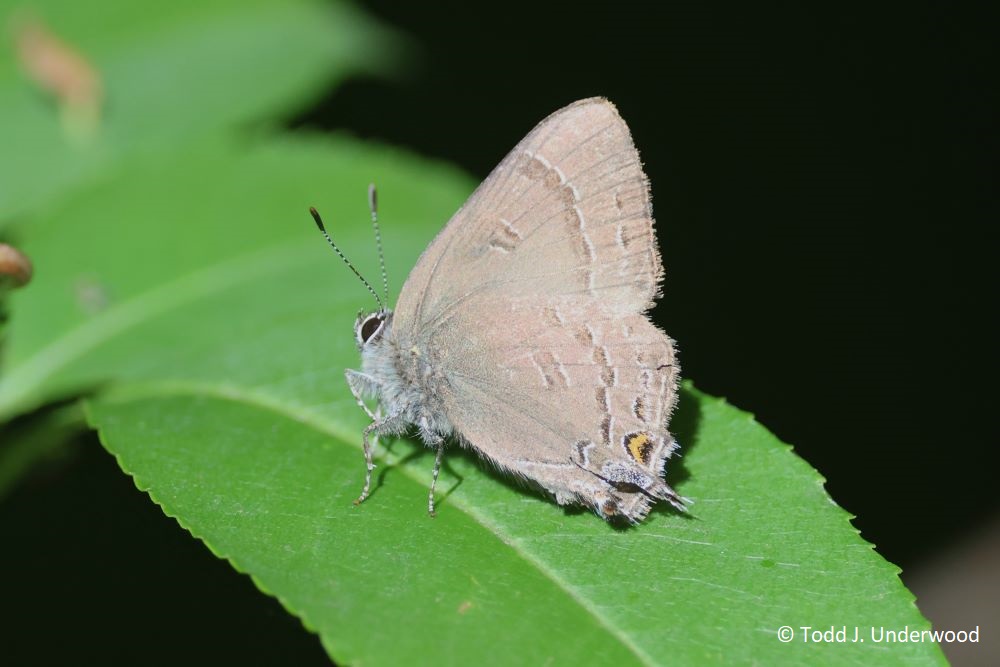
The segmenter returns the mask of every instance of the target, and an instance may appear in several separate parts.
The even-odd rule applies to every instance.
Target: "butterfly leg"
[[[444,441],[441,437],[437,445],[434,467],[432,473],[432,482],[430,488],[428,500],[428,513],[433,518],[436,514],[434,503],[435,488],[440,469],[442,463],[444,448]]]
[[[421,437],[427,445],[436,449],[435,461],[432,473],[432,480],[429,492],[428,503],[428,512],[431,517],[436,516],[434,500],[435,488],[443,458],[444,446],[445,442],[443,437],[438,433],[431,429],[426,419],[421,419],[419,427]]]
[[[381,402],[377,404],[374,414],[364,401],[364,394],[376,394],[376,384],[372,376],[350,369],[345,369],[345,378],[349,387],[357,403],[372,421],[373,425],[383,422]],[[371,458],[373,449],[379,445],[380,430],[377,425],[373,430],[372,441],[370,447],[367,438],[364,445],[366,462],[366,481],[364,489],[360,497],[354,503],[359,505],[368,495],[370,487],[371,472],[375,468]],[[365,434],[369,433],[367,428]]]
[[[374,394],[377,385],[371,376],[351,369],[345,369],[345,378],[350,389],[357,403],[373,421],[378,421],[378,417],[369,408],[363,400],[365,394]]]
[[[372,458],[372,447],[369,440],[369,436],[373,431],[377,434],[380,427],[384,425],[384,420],[382,421],[372,421],[365,429],[363,433],[363,449],[366,466],[365,482],[361,494],[354,502],[355,506],[361,504],[368,496],[370,492],[372,473],[375,467]]]
[[[380,443],[380,431],[376,429],[374,432],[372,440],[372,445],[373,449],[378,447]],[[382,421],[382,408],[381,404],[378,404],[375,411],[374,418],[375,421]]]

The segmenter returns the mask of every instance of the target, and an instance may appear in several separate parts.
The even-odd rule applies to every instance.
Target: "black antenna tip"
[[[321,218],[318,212],[314,207],[310,207],[309,210],[316,224],[320,231],[325,232],[325,228]]]

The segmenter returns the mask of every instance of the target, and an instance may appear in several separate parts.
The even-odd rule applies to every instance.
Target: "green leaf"
[[[134,388],[92,406],[91,417],[105,443],[144,491],[193,533],[316,630],[333,658],[343,663],[399,664],[415,654],[430,664],[467,662],[487,654],[500,664],[682,664],[768,662],[823,664],[943,664],[936,647],[929,644],[782,644],[775,635],[780,626],[840,626],[928,628],[890,566],[859,539],[845,515],[822,491],[818,475],[746,414],[688,388],[685,392],[676,426],[687,444],[681,490],[696,499],[694,518],[658,512],[639,528],[619,532],[590,514],[568,512],[485,472],[467,455],[452,455],[442,487],[451,489],[435,520],[426,516],[425,501],[431,457],[408,443],[398,443],[377,492],[361,507],[352,506],[362,475],[357,435],[339,421],[268,394],[218,384],[173,382]]]
[[[49,32],[86,59],[101,77],[104,94],[101,123],[95,135],[83,137],[68,135],[55,101],[25,75],[16,59],[14,38],[0,42],[0,160],[0,223],[42,203],[51,205],[52,197],[94,181],[126,155],[172,148],[179,141],[290,112],[352,73],[382,69],[395,52],[386,34],[359,12],[344,3],[313,0],[176,0],[154,3],[108,0],[77,2],[66,0],[32,0],[0,10],[0,22],[13,33],[29,21],[41,21]]]
[[[932,643],[803,644],[800,627],[927,628],[893,567],[861,540],[845,513],[824,493],[820,476],[748,415],[687,386],[674,424],[684,455],[672,463],[669,480],[695,501],[692,517],[657,510],[641,526],[619,531],[587,512],[567,511],[479,465],[471,454],[450,450],[439,486],[443,495],[436,520],[425,515],[432,457],[419,445],[403,439],[379,454],[378,486],[363,506],[352,506],[364,476],[359,437],[365,421],[343,382],[342,369],[358,364],[351,328],[358,307],[371,307],[371,299],[313,230],[305,208],[313,203],[325,214],[335,237],[364,273],[377,276],[366,216],[365,183],[377,181],[391,282],[398,286],[424,246],[471,189],[469,180],[434,164],[341,139],[273,142],[246,152],[209,144],[167,163],[138,164],[41,221],[26,246],[39,267],[35,283],[14,295],[9,372],[0,386],[0,413],[13,414],[54,397],[101,384],[106,389],[89,403],[89,418],[121,465],[163,510],[317,631],[333,659],[346,664],[467,664],[487,656],[495,664],[848,663],[945,664]],[[785,624],[796,629],[796,640],[782,644],[775,633]]]

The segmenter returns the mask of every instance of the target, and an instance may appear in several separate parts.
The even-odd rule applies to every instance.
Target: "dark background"
[[[403,3],[381,0],[367,4],[368,11],[413,38],[407,71],[396,80],[361,80],[341,88],[288,123],[293,128],[343,129],[454,162],[482,178],[537,121],[575,99],[600,94],[613,100],[630,126],[650,177],[667,278],[655,317],[679,343],[685,378],[753,413],[827,478],[827,489],[881,554],[908,572],[974,534],[1000,514],[990,450],[995,295],[988,227],[999,220],[994,174],[998,152],[995,21],[919,2],[896,6],[721,2],[657,3]],[[61,640],[39,649],[25,636],[7,645],[8,656],[70,662],[143,655],[153,663],[171,664],[192,656],[256,663],[326,662],[318,642],[245,578],[214,558],[137,492],[109,457],[90,441],[71,465],[48,469],[0,506],[5,545],[25,545],[25,552],[7,551],[9,593],[24,617],[65,629]],[[20,590],[15,572],[38,565],[51,558],[52,591]],[[56,487],[75,496],[73,512],[54,494]],[[122,618],[109,621],[107,607],[119,608]],[[80,567],[66,572],[67,551]],[[92,517],[108,516],[104,531]]]

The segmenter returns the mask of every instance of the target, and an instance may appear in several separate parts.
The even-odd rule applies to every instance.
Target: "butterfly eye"
[[[382,327],[384,320],[381,314],[376,313],[368,317],[363,323],[360,330],[360,336],[362,344],[369,342]]]

